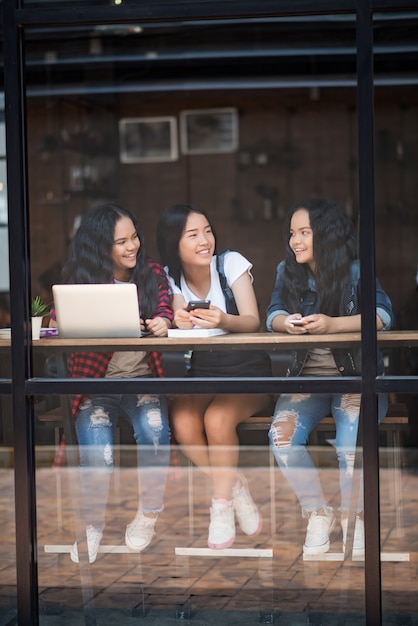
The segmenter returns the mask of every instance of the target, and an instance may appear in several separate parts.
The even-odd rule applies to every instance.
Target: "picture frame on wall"
[[[174,161],[178,159],[178,144],[177,121],[174,116],[125,118],[119,120],[120,156],[121,163],[132,163],[163,162]]]
[[[238,112],[236,108],[228,107],[230,108],[220,108],[200,110],[185,110],[180,113],[180,130],[181,150],[183,154],[200,154],[223,153],[235,152],[238,148],[239,141],[238,134]]]

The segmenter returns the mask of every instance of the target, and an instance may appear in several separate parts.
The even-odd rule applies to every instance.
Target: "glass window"
[[[356,159],[355,18],[330,15],[314,19],[296,18],[106,26],[27,32],[28,128],[32,279],[53,263],[65,264],[72,237],[89,207],[113,200],[137,213],[150,255],[159,260],[155,235],[158,219],[166,206],[185,199],[206,208],[216,230],[219,250],[229,247],[250,258],[263,329],[278,262],[284,257],[288,233],[284,232],[284,217],[293,204],[307,197],[332,196],[356,224],[358,212]],[[303,515],[296,483],[286,481],[268,449],[267,432],[273,406],[265,407],[254,431],[249,421],[240,427],[241,447],[236,440],[225,458],[238,460],[243,485],[247,485],[264,521],[251,529],[236,510],[236,537],[233,546],[239,561],[208,552],[210,509],[213,492],[207,473],[207,450],[197,457],[189,447],[173,448],[164,505],[155,527],[156,535],[141,556],[142,570],[136,569],[130,581],[136,589],[150,587],[145,604],[153,611],[161,607],[152,580],[165,579],[167,609],[185,612],[209,610],[225,583],[229,598],[218,610],[236,616],[235,609],[273,613],[276,605],[293,616],[316,610],[364,615],[363,563],[356,570],[356,595],[352,594],[345,576],[334,586],[340,568],[351,572],[351,559],[344,562],[339,468],[335,448],[325,442],[335,437],[332,418],[309,446],[311,468],[304,473],[311,485],[320,479],[325,501],[334,509],[328,546],[303,551],[308,521]],[[61,471],[56,515],[51,506],[39,511],[39,533],[48,549],[40,547],[41,580],[47,585],[51,566],[79,569],[70,560],[71,548],[77,536],[78,511],[97,506],[102,512],[99,529],[89,542],[101,540],[97,560],[109,566],[109,577],[102,578],[95,563],[91,567],[104,607],[112,580],[124,580],[137,556],[127,550],[138,503],[136,457],[131,426],[118,418],[112,459],[118,460],[113,475],[82,469],[81,494],[74,496],[72,477],[79,475],[72,466]],[[166,133],[162,159],[146,158],[154,152],[151,133],[159,121],[172,129]],[[132,120],[140,146],[134,149],[145,158],[127,158],[126,120]],[[56,448],[62,423],[50,423],[48,443]],[[289,350],[274,359],[274,373],[287,369]],[[85,497],[84,491],[97,481],[107,494]],[[44,480],[58,482],[49,457]],[[144,604],[136,594],[129,607],[133,611],[143,611]],[[188,113],[193,112],[193,132],[210,134],[203,140],[192,136]],[[320,585],[311,571],[326,562]],[[181,569],[175,583],[170,582],[174,558]],[[356,470],[354,484],[357,490],[362,474]],[[294,602],[294,588],[305,601]],[[174,585],[180,598],[169,598]],[[54,237],[46,237],[46,229],[54,229]],[[107,408],[102,406],[102,419],[106,421]],[[257,594],[248,594],[248,588],[258,588]],[[71,611],[69,602],[64,600],[65,612]],[[236,576],[226,574],[235,567]],[[350,499],[350,486],[344,497]]]
[[[13,424],[12,417],[11,396],[1,391],[0,398],[0,519],[2,527],[2,532],[0,540],[0,598],[1,614],[6,620],[13,621],[16,615],[17,595],[16,576],[15,527],[15,496],[14,473],[13,436]],[[10,339],[4,339],[0,329],[0,386],[7,383],[10,385],[10,348],[5,345]]]
[[[216,337],[204,349],[184,343],[175,358],[170,346],[162,344],[169,380],[157,377],[158,359],[137,353],[138,345],[63,345],[58,338],[35,340],[25,353],[27,405],[33,402],[35,447],[39,598],[41,624],[52,611],[75,622],[90,609],[119,619],[150,615],[163,622],[200,616],[208,623],[253,620],[271,624],[277,616],[292,622],[323,619],[366,622],[366,593],[377,592],[365,579],[362,479],[363,434],[375,429],[380,455],[382,585],[385,619],[415,614],[405,583],[413,578],[413,512],[407,492],[414,474],[414,405],[413,400],[415,336],[392,343],[380,337],[385,377],[370,381],[378,396],[380,425],[370,425],[366,410],[359,421],[362,366],[358,333],[341,346],[309,343],[314,332],[290,347],[288,331],[268,350],[273,374],[260,381],[253,370],[240,385],[212,375],[199,381],[211,357],[217,372],[231,357],[240,360],[247,345],[237,333]],[[27,146],[29,224],[20,225],[30,239],[30,295],[52,302],[52,285],[63,280],[62,269],[70,258],[72,241],[90,208],[107,203],[119,204],[137,215],[143,253],[163,262],[155,235],[159,219],[166,206],[181,201],[203,206],[213,223],[218,253],[226,248],[242,254],[253,279],[262,332],[271,327],[268,313],[277,265],[285,257],[291,232],[285,218],[293,204],[327,196],[336,201],[357,232],[359,222],[373,229],[371,207],[360,201],[358,127],[357,66],[358,39],[355,13],[242,18],[222,17],[201,20],[190,14],[180,22],[158,19],[116,24],[82,23],[83,9],[108,7],[97,16],[119,15],[117,2],[26,1],[22,20],[31,22],[30,9],[53,8],[58,24],[24,27]],[[396,312],[396,330],[412,330],[405,311],[416,293],[412,209],[415,196],[416,77],[415,11],[374,14],[376,226],[376,273]],[[1,447],[5,457],[4,498],[13,502],[10,450],[12,443],[9,339],[0,337]],[[304,316],[317,312],[316,292],[325,293],[307,243],[293,255],[308,254],[309,291],[301,297],[296,279],[291,289]],[[76,350],[108,350],[89,358],[89,369],[73,372],[72,397],[56,393],[74,363],[67,358]],[[0,549],[11,569],[1,569],[6,585],[13,585],[14,562],[8,539]],[[6,183],[2,179],[0,154],[0,229],[7,233]],[[81,22],[60,26],[60,12],[79,4]],[[356,311],[359,293],[350,266],[350,312]],[[321,253],[328,271],[336,262],[330,245]],[[305,348],[299,364],[288,371],[295,347]],[[124,0],[141,14],[148,4]],[[377,530],[377,510],[373,522],[365,522],[366,530]],[[168,411],[176,440],[169,440]],[[393,589],[394,572],[404,595]],[[7,530],[15,524],[10,515],[5,520]],[[141,353],[147,352],[147,337],[143,337]],[[125,364],[134,355],[135,371]],[[274,342],[278,332],[262,334]],[[363,355],[368,366],[377,356]],[[106,380],[85,381],[86,374]],[[365,390],[363,401],[369,407],[370,395]]]
[[[417,56],[415,33],[418,16],[417,11],[399,14],[374,15],[375,83],[376,214],[376,257],[382,282],[390,295],[395,313],[395,328],[404,334],[417,329],[418,311],[418,289],[416,280],[418,263],[414,241],[416,217],[415,196],[416,192],[417,138],[417,123],[418,89],[414,67]],[[418,442],[416,430],[417,398],[415,393],[390,393],[390,408],[381,428],[381,504],[380,508],[381,530],[383,607],[386,620],[395,612],[400,616],[415,613],[416,600],[409,590],[393,604],[393,580],[403,581],[410,576],[414,544],[416,540],[410,494],[416,469],[415,452]],[[386,349],[386,374],[390,376],[406,376],[411,378],[411,390],[417,386],[418,362],[416,341]]]

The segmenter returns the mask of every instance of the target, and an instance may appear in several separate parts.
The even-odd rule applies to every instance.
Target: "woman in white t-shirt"
[[[221,275],[217,262],[215,236],[207,214],[195,205],[177,204],[167,208],[159,220],[157,235],[160,254],[169,278],[174,314],[174,325],[181,329],[190,329],[196,326],[207,329],[218,328],[230,332],[255,332],[259,330],[260,321],[251,272],[252,264],[238,252],[230,251],[223,255],[223,267]],[[265,395],[249,394],[198,394],[175,396],[171,408],[171,421],[175,438],[191,461],[201,468],[209,468],[213,485],[208,544],[212,549],[225,549],[233,544],[235,537],[235,514],[243,532],[248,535],[255,535],[260,532],[262,523],[261,516],[251,497],[245,477],[237,473],[239,445],[237,426],[248,417],[264,409],[270,400]],[[250,351],[194,351],[188,375],[201,377],[242,376],[270,376],[270,358],[265,352]],[[186,311],[189,300],[210,300],[209,309],[200,308],[190,311]],[[232,302],[226,297],[224,281],[232,292]]]

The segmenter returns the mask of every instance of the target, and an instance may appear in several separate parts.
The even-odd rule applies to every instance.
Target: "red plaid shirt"
[[[102,378],[106,376],[108,365],[113,355],[113,352],[75,352],[71,354],[68,367],[70,377],[75,378]],[[173,319],[173,311],[171,305],[171,301],[168,290],[166,275],[161,265],[153,260],[148,259],[148,263],[152,270],[157,275],[158,281],[158,291],[159,293],[158,302],[154,317],[164,317],[172,321]],[[162,355],[158,352],[148,352],[147,357],[148,363],[154,377],[164,377],[164,368]],[[71,397],[71,411],[74,418],[76,418],[81,406],[87,397],[82,394],[76,394]],[[64,441],[62,441],[54,463],[55,467],[65,464]],[[51,318],[55,320],[55,310],[51,310]]]

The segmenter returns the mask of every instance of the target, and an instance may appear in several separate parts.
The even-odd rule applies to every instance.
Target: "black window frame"
[[[107,6],[76,6],[68,8],[34,8],[20,0],[2,0],[5,104],[8,180],[10,283],[12,329],[11,378],[0,380],[0,394],[12,395],[14,421],[16,537],[17,596],[18,624],[39,624],[37,565],[37,543],[33,399],[36,394],[67,394],[80,390],[81,384],[85,392],[110,391],[115,384],[104,379],[98,380],[74,381],[62,379],[34,379],[32,368],[32,348],[28,331],[30,315],[30,268],[24,67],[25,43],[25,29],[36,26],[131,23],[142,21],[163,21],[206,20],[276,16],[351,13],[356,16],[357,46],[358,150],[360,225],[360,257],[362,265],[362,377],[344,380],[344,390],[362,393],[364,411],[370,419],[362,420],[364,468],[366,538],[365,583],[366,623],[375,626],[382,623],[379,517],[379,451],[377,417],[377,396],[379,392],[412,393],[416,388],[416,378],[387,376],[383,379],[376,374],[376,355],[375,282],[374,146],[373,127],[373,14],[377,11],[400,12],[418,8],[418,0],[300,0],[296,3],[292,0],[222,0],[217,2],[206,0],[167,2],[154,0],[137,5]],[[175,384],[176,393],[202,393],[214,389],[226,392],[240,391],[239,383],[232,379],[199,379]],[[292,380],[258,379],[249,382],[246,390],[255,393],[279,392],[292,386]],[[174,388],[170,379],[144,381],[143,392],[172,393]],[[138,392],[137,383],[125,381],[118,383],[118,392]],[[307,391],[321,392],[321,381],[309,379],[306,383]],[[332,383],[336,391],[341,390],[342,382],[335,379]]]

